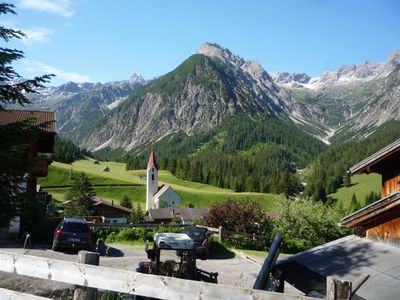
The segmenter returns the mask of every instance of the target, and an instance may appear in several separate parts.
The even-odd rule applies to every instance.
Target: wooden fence
[[[114,291],[129,294],[162,299],[232,299],[255,300],[260,299],[289,300],[312,299],[304,296],[283,294],[252,289],[187,280],[176,278],[144,274],[132,271],[122,270],[39,257],[18,254],[0,251],[0,271],[6,272],[70,284],[99,289]],[[0,289],[0,299],[37,299],[47,299],[40,297],[34,296],[8,290]]]

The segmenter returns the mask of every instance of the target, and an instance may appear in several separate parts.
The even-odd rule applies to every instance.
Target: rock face
[[[366,62],[360,65],[346,65],[333,72],[324,72],[320,76],[301,81],[294,73],[277,73],[272,76],[275,82],[281,89],[285,89],[297,100],[307,105],[309,109],[313,109],[320,118],[320,123],[327,129],[339,136],[350,138],[354,136],[361,136],[358,132],[363,131],[363,135],[367,135],[376,127],[390,120],[399,120],[398,109],[398,101],[399,87],[398,68],[400,64],[400,49],[390,55],[386,63],[379,63]]]
[[[277,97],[271,98],[272,93],[267,93],[259,87],[253,78],[241,68],[218,59],[208,57],[200,53],[192,56],[171,72],[160,78],[153,81],[134,94],[114,111],[104,118],[102,123],[97,126],[87,138],[84,145],[90,149],[100,149],[106,146],[114,148],[122,147],[128,150],[136,146],[151,140],[155,140],[168,133],[183,130],[189,133],[198,130],[209,130],[219,123],[228,116],[239,113],[255,116],[264,113],[273,116],[284,116],[284,112],[280,106]],[[269,80],[269,84],[276,88],[275,84]]]
[[[385,63],[380,64],[369,62],[359,65],[346,65],[335,71],[322,73],[319,77],[312,78],[304,73],[267,73],[257,61],[247,61],[215,43],[204,43],[195,54],[169,73],[147,82],[139,75],[134,73],[128,81],[104,83],[68,83],[59,87],[52,87],[41,90],[42,95],[31,95],[35,108],[49,109],[57,112],[57,116],[59,133],[92,150],[98,150],[104,147],[130,149],[148,142],[153,142],[168,134],[182,130],[189,134],[198,131],[208,131],[228,117],[238,114],[244,114],[252,118],[270,116],[292,121],[308,133],[328,143],[333,135],[349,138],[367,134],[377,126],[389,120],[399,119],[399,79],[400,50],[393,52]]]
[[[144,78],[137,74],[133,74],[129,80],[112,82],[103,84],[99,83],[79,83],[70,82],[58,87],[49,87],[39,90],[39,94],[29,95],[32,103],[28,108],[51,110],[56,112],[57,120],[57,129],[59,134],[67,137],[79,145],[82,140],[99,120],[106,115],[108,111],[116,107],[120,103],[124,101],[137,87],[141,86],[145,83]]]

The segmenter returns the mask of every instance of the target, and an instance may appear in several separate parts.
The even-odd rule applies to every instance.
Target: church
[[[180,206],[181,197],[175,192],[173,188],[167,185],[158,186],[158,168],[154,151],[152,147],[150,154],[147,166],[147,174],[146,178],[147,182],[146,189],[146,210],[149,211],[149,209],[170,208],[176,208]]]

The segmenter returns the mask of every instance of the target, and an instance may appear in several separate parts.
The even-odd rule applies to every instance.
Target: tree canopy
[[[91,199],[95,194],[92,184],[86,174],[82,172],[78,177],[74,179],[74,182],[66,199],[70,201],[66,206],[65,215],[69,217],[83,216],[87,216],[92,215],[93,209],[93,203]]]

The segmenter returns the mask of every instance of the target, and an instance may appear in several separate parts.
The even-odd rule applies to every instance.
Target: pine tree
[[[351,185],[351,175],[349,171],[347,171],[344,178],[344,186],[346,187],[350,187]]]
[[[93,203],[91,199],[95,194],[92,184],[86,174],[82,172],[75,180],[70,190],[67,198],[70,202],[66,206],[65,215],[69,217],[82,216],[87,216],[92,215],[93,211]]]
[[[138,224],[140,224],[144,215],[143,212],[143,211],[139,203],[137,203],[136,209],[135,209],[133,217],[133,223]]]
[[[0,200],[0,227],[8,226],[10,220],[17,214],[19,205],[22,201],[31,196],[21,194],[20,184],[24,179],[25,174],[29,173],[30,165],[20,158],[26,153],[29,139],[40,133],[38,127],[33,124],[32,120],[21,122],[3,126],[0,126]],[[12,62],[24,58],[24,53],[19,50],[7,48],[2,46],[0,49],[0,110],[4,109],[3,104],[18,104],[23,105],[30,102],[25,95],[31,93],[35,93],[35,89],[39,87],[50,79],[51,75],[46,75],[34,78],[30,80],[20,80],[23,78],[12,68]],[[0,39],[7,42],[13,39],[20,39],[26,36],[20,31],[0,26]],[[7,14],[16,14],[14,4],[0,3],[0,15]]]
[[[120,203],[121,205],[121,206],[132,209],[132,200],[126,195],[124,195]]]
[[[355,193],[353,193],[350,204],[350,208],[352,212],[354,212],[360,209],[361,207],[360,203],[357,200]]]

